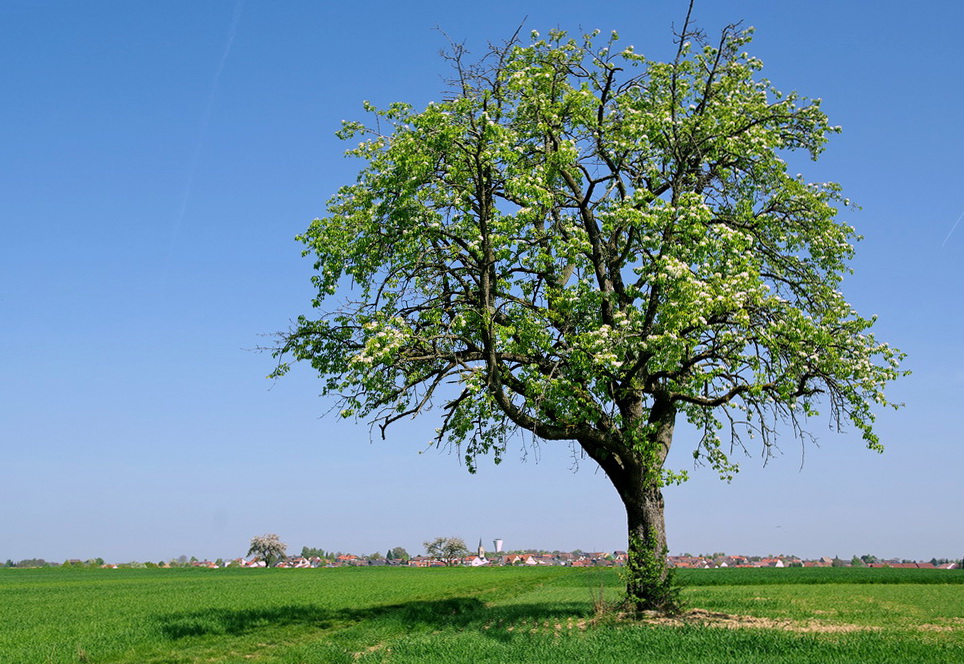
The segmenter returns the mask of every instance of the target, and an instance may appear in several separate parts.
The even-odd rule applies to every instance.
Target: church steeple
[[[482,539],[480,538],[477,551],[477,554],[480,559],[484,559],[485,557],[485,551],[484,547],[482,543]]]

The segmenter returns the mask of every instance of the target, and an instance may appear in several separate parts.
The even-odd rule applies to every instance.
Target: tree
[[[323,559],[327,559],[331,557],[330,555],[326,553],[323,549],[319,548],[303,546],[301,553],[301,557],[306,558],[310,558],[315,557]]]
[[[434,540],[426,541],[423,544],[429,556],[444,562],[448,565],[468,554],[468,550],[462,538],[454,537],[436,537]]]
[[[260,536],[253,537],[250,542],[250,546],[247,555],[249,556],[253,555],[264,561],[268,567],[285,558],[287,545],[280,541],[279,535],[271,533]]]
[[[279,377],[296,361],[308,361],[323,379],[323,393],[340,396],[341,417],[366,419],[381,428],[441,405],[435,444],[458,448],[471,472],[485,452],[501,462],[513,434],[531,435],[533,442],[568,441],[605,471],[626,507],[628,535],[627,596],[636,608],[673,610],[674,598],[668,576],[662,487],[685,480],[687,471],[665,467],[677,422],[684,419],[701,433],[692,455],[728,481],[738,468],[733,452],[746,451],[751,438],[770,456],[781,433],[808,440],[807,421],[825,407],[834,427],[853,426],[872,450],[882,449],[873,427],[876,406],[890,405],[883,388],[898,376],[901,354],[869,333],[874,320],[858,316],[838,289],[859,236],[835,216],[849,203],[836,183],[812,183],[789,173],[785,157],[798,150],[816,159],[835,128],[815,100],[780,92],[760,74],[761,62],[744,52],[751,33],[728,26],[713,44],[686,19],[671,62],[655,62],[618,43],[616,32],[601,45],[596,32],[577,40],[558,30],[524,43],[515,37],[472,64],[459,44],[449,54],[455,76],[445,100],[417,112],[401,102],[380,110],[366,103],[374,123],[345,122],[339,136],[362,141],[346,153],[366,162],[355,183],[341,188],[299,240],[315,261],[315,307],[332,306],[317,317],[300,316],[274,349]]]
[[[386,556],[389,560],[409,560],[410,556],[406,549],[399,546],[391,549]]]

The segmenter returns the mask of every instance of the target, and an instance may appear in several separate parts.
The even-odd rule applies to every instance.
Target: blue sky
[[[511,34],[525,17],[527,29],[619,30],[623,42],[654,58],[671,53],[671,26],[685,17],[684,1],[347,3],[226,1],[143,3],[6,0],[0,9],[0,339],[0,559],[97,557],[113,561],[242,556],[251,536],[274,531],[296,551],[303,545],[365,553],[401,545],[414,554],[433,536],[502,537],[509,548],[614,550],[625,546],[623,510],[610,484],[585,461],[574,474],[568,448],[543,444],[522,463],[485,464],[471,477],[453,455],[424,449],[436,422],[406,422],[382,442],[366,426],[322,417],[331,406],[306,368],[274,383],[265,379],[273,360],[252,350],[308,307],[310,266],[293,239],[357,169],[334,136],[341,120],[361,118],[361,102],[408,101],[420,107],[439,97],[447,70],[437,53],[447,42],[435,25],[476,51]],[[782,454],[764,468],[760,456],[746,458],[737,480],[727,486],[706,469],[666,493],[670,551],[926,558],[964,555],[960,507],[964,463],[958,403],[964,382],[961,354],[964,233],[964,149],[962,49],[950,27],[964,24],[964,5],[955,2],[705,1],[696,3],[695,19],[710,35],[736,20],[758,28],[751,49],[778,88],[821,98],[832,122],[844,126],[819,162],[801,166],[809,179],[838,181],[863,210],[845,217],[865,236],[843,289],[862,314],[878,314],[877,335],[905,351],[912,374],[890,392],[906,409],[879,415],[883,456],[863,449],[857,435],[832,433],[823,419],[812,422],[820,447],[785,440]],[[687,468],[693,437],[681,430],[671,461]]]

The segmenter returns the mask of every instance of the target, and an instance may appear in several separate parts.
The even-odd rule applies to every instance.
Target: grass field
[[[610,615],[596,619],[593,607],[601,592],[608,600],[618,597],[620,581],[614,570],[550,568],[454,568],[450,569],[344,568],[309,570],[66,570],[60,569],[0,570],[0,660],[3,664],[238,662],[292,663],[311,662],[637,662],[750,663],[964,662],[964,572],[938,570],[798,569],[709,570],[681,573],[686,601],[695,611],[687,620],[629,623]]]

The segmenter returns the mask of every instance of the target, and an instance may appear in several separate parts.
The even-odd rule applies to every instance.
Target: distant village
[[[5,567],[102,567],[107,568],[138,567],[261,568],[323,568],[372,566],[423,567],[462,566],[469,567],[510,566],[620,567],[627,563],[627,551],[602,552],[525,550],[502,551],[502,540],[494,540],[494,551],[487,552],[481,540],[474,552],[468,552],[460,539],[451,538],[461,545],[452,550],[458,555],[410,555],[403,547],[397,547],[384,554],[358,555],[306,547],[296,556],[277,555],[273,560],[256,556],[212,561],[186,557],[158,562],[105,563],[101,558],[86,560],[72,559],[59,563],[51,563],[38,558],[16,562],[8,560]],[[848,559],[826,557],[805,559],[792,555],[758,556],[728,555],[724,553],[694,555],[687,554],[667,556],[669,566],[680,569],[828,567],[876,567],[961,570],[963,561],[933,558],[929,561],[914,561],[903,559],[880,559],[872,555],[854,556]]]
[[[569,552],[517,551],[487,555],[483,552],[448,560],[421,555],[405,559],[396,559],[361,557],[350,554],[341,554],[331,560],[314,557],[298,557],[280,561],[272,566],[280,568],[362,566],[399,566],[422,567],[461,566],[475,567],[484,566],[558,566],[581,567],[619,567],[626,564],[627,552],[618,550],[611,552]],[[714,556],[699,556],[683,555],[666,557],[670,566],[683,569],[746,568],[825,567],[879,567],[933,569],[961,569],[961,562],[937,559],[927,562],[919,562],[904,560],[876,560],[868,562],[825,557],[813,560],[805,560],[792,555],[767,557],[718,554]],[[238,559],[226,562],[225,566],[237,565],[242,567],[265,566],[264,561]]]

